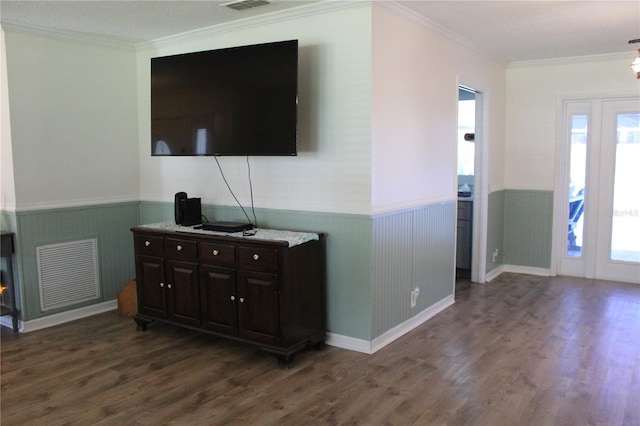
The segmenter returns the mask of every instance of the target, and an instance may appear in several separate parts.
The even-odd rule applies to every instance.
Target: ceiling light
[[[632,70],[635,75],[637,79],[640,79],[640,50],[639,48],[638,53],[638,54],[635,59],[632,63],[631,66]],[[636,43],[640,43],[640,39],[629,40],[629,44]]]
[[[222,7],[228,7],[235,10],[244,10],[252,8],[269,4],[269,1],[263,0],[238,0],[234,1],[228,2],[219,5]]]

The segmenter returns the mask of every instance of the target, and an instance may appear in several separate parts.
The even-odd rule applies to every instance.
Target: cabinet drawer
[[[240,246],[238,249],[238,266],[244,269],[256,271],[270,271],[277,272],[278,268],[278,254],[276,249],[270,248],[253,247],[245,246]]]
[[[136,234],[134,242],[136,254],[153,255],[163,255],[163,237],[159,236],[152,235]]]
[[[190,259],[190,260],[197,256],[197,245],[196,241],[182,239],[172,238],[166,238],[164,244],[164,250],[167,257]]]
[[[226,265],[234,266],[235,261],[235,255],[234,246],[225,244],[205,242],[199,242],[199,250],[200,258],[211,264]]]

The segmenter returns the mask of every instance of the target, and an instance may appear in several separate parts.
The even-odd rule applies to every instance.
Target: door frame
[[[556,102],[556,149],[554,195],[553,220],[552,256],[550,264],[550,275],[555,276],[560,274],[561,257],[565,255],[566,243],[566,234],[568,211],[568,206],[566,202],[568,198],[568,187],[565,183],[568,165],[569,147],[568,139],[566,135],[567,130],[566,109],[567,102],[588,102],[599,101],[601,106],[603,101],[620,101],[638,99],[638,94],[633,92],[625,91],[626,92],[565,94],[558,96]],[[590,261],[585,272],[586,278],[593,278],[595,274],[595,262]],[[592,208],[584,213],[596,218],[597,212],[597,199],[595,204],[591,202]],[[590,129],[590,135],[601,132],[600,125],[595,128]],[[587,157],[587,167],[592,167],[592,162]],[[602,114],[601,108],[596,108],[595,114]],[[590,121],[593,122],[593,115]]]
[[[487,90],[475,84],[466,82],[458,77],[456,87],[456,99],[458,99],[458,91],[461,86],[475,92],[475,141],[474,182],[472,222],[472,242],[471,281],[475,283],[487,283],[486,272],[488,199],[488,148],[485,143],[486,115],[486,102]],[[458,155],[457,142],[455,148],[455,164],[457,170]],[[455,176],[455,190],[457,195],[458,182],[456,171]],[[457,136],[458,116],[456,111],[455,127]]]

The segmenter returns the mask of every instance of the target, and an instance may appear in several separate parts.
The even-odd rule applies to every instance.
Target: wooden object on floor
[[[2,425],[124,425],[144,424],[205,425],[346,425],[599,425],[616,426],[640,424],[640,286],[574,278],[504,274],[489,284],[461,285],[454,305],[371,356],[333,347],[298,354],[296,369],[274,369],[272,357],[251,346],[158,322],[145,333],[135,332],[130,320],[112,312],[21,335],[2,327],[0,421]]]
[[[132,280],[127,283],[122,290],[118,293],[117,297],[118,313],[123,316],[128,317],[134,317],[138,313],[137,300],[137,296],[136,281]]]

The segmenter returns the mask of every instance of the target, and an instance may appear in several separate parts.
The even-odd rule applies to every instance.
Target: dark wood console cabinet
[[[292,365],[296,353],[308,347],[323,348],[325,339],[326,327],[325,251],[323,234],[319,234],[317,239],[290,246],[287,241],[264,239],[212,233],[194,233],[143,226],[132,229],[134,238],[138,307],[138,313],[134,318],[140,330],[146,330],[151,321],[161,321],[253,344],[276,356],[280,364],[288,368]]]

